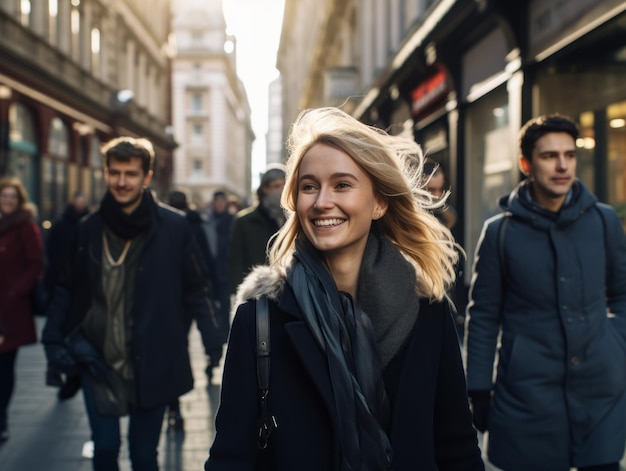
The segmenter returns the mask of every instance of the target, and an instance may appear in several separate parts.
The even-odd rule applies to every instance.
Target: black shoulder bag
[[[270,331],[268,305],[268,298],[264,295],[257,299],[256,306],[256,345],[257,375],[260,407],[259,420],[258,445],[259,449],[264,450],[267,448],[270,436],[273,430],[278,426],[275,416],[269,413],[267,401],[269,393],[270,351]]]

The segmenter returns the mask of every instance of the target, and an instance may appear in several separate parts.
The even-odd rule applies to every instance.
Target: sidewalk
[[[57,389],[45,385],[45,357],[41,343],[19,349],[16,368],[16,386],[9,409],[9,423],[10,439],[0,446],[0,468],[4,471],[20,471],[44,469],[48,471],[88,471],[92,470],[90,458],[83,456],[83,446],[91,439],[81,393],[67,401],[60,402],[56,397]],[[185,421],[185,433],[168,432],[166,423],[164,423],[159,449],[160,471],[202,471],[214,433],[214,415],[219,399],[219,379],[222,372],[216,372],[213,385],[207,388],[207,378],[204,371],[206,361],[198,330],[193,325],[190,335],[190,353],[196,388],[181,398],[181,411]],[[127,420],[122,418],[123,444],[120,459],[120,471],[131,471],[126,445]],[[36,318],[40,332],[44,323],[43,319]]]

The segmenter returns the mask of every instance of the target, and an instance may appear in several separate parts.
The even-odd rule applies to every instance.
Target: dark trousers
[[[165,405],[151,408],[141,408],[131,406],[129,410],[128,444],[131,464],[133,471],[158,471],[157,451],[163,420]],[[82,381],[83,392],[94,444],[93,471],[119,471],[118,457],[121,444],[120,425],[119,418],[99,415],[97,411],[92,388],[88,381]]]
[[[0,431],[6,428],[8,406],[14,389],[15,379],[15,365],[17,354],[17,349],[10,351],[0,353]]]
[[[609,464],[598,465],[576,468],[580,471],[619,471],[619,463],[611,463]]]

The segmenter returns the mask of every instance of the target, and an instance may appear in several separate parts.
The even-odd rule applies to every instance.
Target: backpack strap
[[[504,245],[506,228],[512,213],[507,211],[503,213],[500,224],[498,228],[498,235],[497,239],[498,249],[498,253],[500,265],[501,278],[503,282],[504,287],[507,281],[508,281],[506,273],[506,260],[504,250]]]
[[[603,226],[603,230],[605,249],[606,271],[606,276],[605,285],[608,286],[609,282],[609,278],[612,274],[611,265],[612,258],[610,255],[613,251],[613,246],[609,237],[609,232],[607,218],[609,217],[607,212],[613,212],[613,209],[611,207],[601,203],[597,203],[593,206],[598,212],[602,221]]]
[[[257,299],[256,304],[256,346],[257,376],[260,408],[259,421],[258,446],[263,450],[267,448],[270,435],[274,429],[278,427],[277,421],[273,415],[269,414],[267,401],[269,393],[270,353],[270,328],[269,319],[268,298],[264,295]]]

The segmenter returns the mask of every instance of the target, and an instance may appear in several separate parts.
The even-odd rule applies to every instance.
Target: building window
[[[68,159],[68,131],[66,126],[60,118],[54,117],[51,123],[48,147],[49,153],[57,157],[64,159]]]
[[[196,123],[195,122],[192,126],[191,143],[193,145],[201,145],[203,142],[203,128],[202,124]]]
[[[195,44],[201,43],[203,38],[203,33],[200,31],[192,31],[191,35],[192,43]]]
[[[48,7],[49,5],[49,39],[52,45],[56,45],[58,37],[58,0],[49,0]]]
[[[192,111],[198,113],[202,111],[202,95],[198,93],[196,93],[192,95]]]
[[[193,77],[195,81],[200,81],[202,77],[202,74],[201,65],[197,63],[193,65]]]
[[[20,20],[22,25],[26,27],[30,26],[30,22],[31,4],[30,0],[21,0],[20,3]]]
[[[101,39],[100,30],[97,28],[93,28],[91,31],[91,48],[92,70],[94,75],[99,75],[101,67],[100,66],[100,61],[101,57],[100,53],[101,43]]]
[[[71,48],[71,53],[74,60],[78,61],[80,57],[80,41],[81,19],[80,4],[80,0],[72,0],[71,3],[72,7],[70,15]]]
[[[203,161],[200,159],[194,159],[192,163],[191,176],[194,177],[201,177],[203,174]]]

